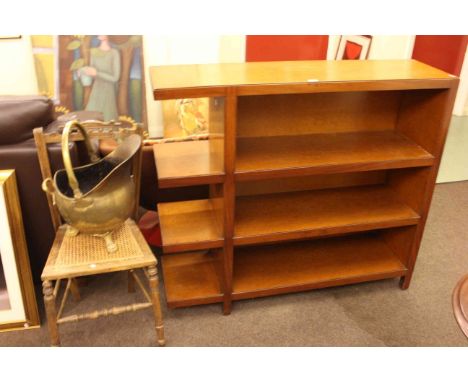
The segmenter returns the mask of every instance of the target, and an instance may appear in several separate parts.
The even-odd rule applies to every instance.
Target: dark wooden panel
[[[393,130],[395,125],[401,96],[401,92],[392,91],[390,92],[341,92],[327,93],[256,96],[247,96],[239,97],[238,108],[238,120],[237,137],[256,137],[314,134],[319,134],[346,132]]]
[[[323,189],[367,185],[384,184],[386,180],[386,171],[382,170],[380,171],[371,171],[346,173],[288,177],[279,179],[278,178],[239,182],[236,185],[236,190],[237,196],[255,195],[308,190]]]

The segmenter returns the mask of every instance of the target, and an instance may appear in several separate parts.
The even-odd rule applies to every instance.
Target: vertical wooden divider
[[[407,274],[400,279],[400,289],[407,289],[410,284],[417,256],[420,246],[431,202],[443,150],[452,114],[452,110],[458,86],[458,79],[451,84],[448,90],[438,91],[425,105],[417,97],[415,101],[416,109],[407,108],[408,114],[400,115],[396,128],[400,132],[404,134],[430,152],[436,158],[433,167],[419,170],[411,176],[405,170],[395,171],[389,178],[389,184],[401,199],[407,203],[419,213],[421,217],[416,229],[406,231],[407,239],[412,242],[407,258]],[[394,238],[391,233],[385,236],[388,244],[396,250],[401,244],[397,234]]]
[[[226,92],[225,107],[225,123],[224,156],[225,180],[223,189],[224,199],[224,245],[223,249],[225,286],[223,304],[223,313],[227,315],[231,313],[232,297],[233,268],[233,260],[234,252],[233,243],[234,229],[235,207],[235,184],[234,179],[236,148],[236,132],[237,110],[237,95],[234,87],[229,87]]]

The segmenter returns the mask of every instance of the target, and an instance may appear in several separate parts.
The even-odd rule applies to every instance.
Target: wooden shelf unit
[[[401,276],[401,289],[409,287],[429,208],[458,83],[456,77],[413,60],[370,61],[310,61],[164,66],[150,68],[155,100],[197,97],[210,97],[209,116],[209,140],[154,145],[160,186],[165,187],[207,184],[210,190],[209,200],[159,204],[164,254],[162,263],[168,306],[173,307],[222,302],[224,314],[228,314],[235,300]]]

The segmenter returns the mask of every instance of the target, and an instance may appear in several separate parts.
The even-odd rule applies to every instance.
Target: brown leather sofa
[[[0,96],[0,169],[15,169],[26,238],[27,242],[31,266],[35,281],[39,281],[41,273],[53,241],[54,233],[46,198],[41,188],[42,179],[32,130],[37,127],[42,127],[48,132],[59,129],[66,123],[67,116],[57,121],[52,101],[46,97],[40,96]],[[61,157],[61,150],[59,145],[49,145],[52,171],[63,168]],[[79,150],[77,145],[70,145],[73,163],[77,164],[85,161],[84,150]],[[86,113],[80,118],[97,119],[101,114],[99,113]],[[67,118],[74,118],[78,116],[73,114]]]

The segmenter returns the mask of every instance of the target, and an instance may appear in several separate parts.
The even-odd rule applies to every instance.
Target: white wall
[[[468,45],[466,50],[463,64],[460,75],[460,81],[456,99],[454,107],[453,114],[459,116],[468,116]]]
[[[412,55],[414,45],[415,35],[387,36],[378,35],[373,37],[368,58],[371,59],[410,59]]]
[[[4,39],[0,40],[0,95],[25,95],[36,94],[38,91],[31,45],[31,40],[29,36],[23,36],[19,39]]]

